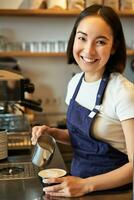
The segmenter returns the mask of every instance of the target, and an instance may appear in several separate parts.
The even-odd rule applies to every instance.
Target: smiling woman
[[[119,17],[112,8],[101,5],[92,5],[81,12],[74,25],[68,44],[67,53],[68,63],[78,65],[82,72],[75,75],[69,82],[67,91],[66,102],[68,106],[67,117],[67,130],[61,130],[57,128],[52,128],[45,125],[32,128],[32,142],[35,143],[40,135],[48,133],[54,137],[59,142],[72,145],[73,151],[73,157],[71,165],[70,176],[52,179],[48,180],[49,182],[58,183],[58,185],[44,188],[44,191],[51,196],[77,197],[94,191],[105,190],[116,190],[132,189],[133,163],[133,157],[134,147],[133,143],[134,139],[134,85],[123,76],[122,73],[125,68],[126,56],[126,52],[125,41],[122,26]]]

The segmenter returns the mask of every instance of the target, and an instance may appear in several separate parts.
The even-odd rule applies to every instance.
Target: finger
[[[48,186],[43,188],[43,191],[48,192],[52,192],[50,191],[55,192],[62,190],[63,188],[62,184],[56,184],[58,185]]]
[[[35,135],[34,134],[31,138],[32,145],[35,145],[37,143],[37,139]]]
[[[36,128],[35,126],[32,130],[32,136],[31,140],[33,145],[35,145],[37,142],[38,137],[42,134],[41,133],[40,128],[36,126]]]
[[[51,196],[54,197],[67,197],[67,195],[64,195],[66,194],[62,191],[60,192],[47,192],[46,194]]]
[[[34,134],[31,139],[32,145],[35,145],[37,142],[37,138],[35,134]]]
[[[36,131],[37,133],[38,127],[36,126],[32,128],[32,137],[35,137],[36,135]]]
[[[60,178],[53,178],[45,179],[44,177],[43,182],[45,183],[49,183],[47,184],[52,183],[62,183],[64,181],[64,177]]]

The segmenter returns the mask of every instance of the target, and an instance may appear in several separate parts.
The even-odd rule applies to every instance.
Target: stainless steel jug
[[[34,149],[32,157],[32,163],[37,166],[39,167],[46,166],[51,160],[53,156],[55,150],[55,146],[56,142],[54,138],[51,136],[47,134],[43,134],[45,135],[40,136]]]

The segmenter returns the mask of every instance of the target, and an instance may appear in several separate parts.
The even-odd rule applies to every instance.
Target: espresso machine
[[[31,139],[30,141],[31,135],[30,136],[31,130],[31,126],[29,120],[27,116],[22,108],[23,107],[30,109],[37,112],[42,112],[41,103],[33,100],[26,99],[25,96],[25,92],[32,93],[34,92],[34,84],[30,82],[30,80],[29,79],[25,79],[20,72],[18,73],[15,67],[16,67],[16,62],[6,62],[4,57],[4,62],[0,62],[0,128],[7,131],[8,139],[8,150],[12,150],[31,149]],[[16,113],[17,108],[20,112],[20,114],[16,114]],[[6,60],[11,61],[10,59],[6,59]],[[13,67],[10,66],[12,65]]]

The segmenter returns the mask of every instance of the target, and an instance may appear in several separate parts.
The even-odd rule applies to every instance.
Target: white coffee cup
[[[38,175],[41,179],[41,184],[43,185],[43,187],[51,186],[56,184],[58,183],[43,183],[42,181],[44,180],[42,179],[57,178],[62,177],[66,175],[67,174],[66,170],[58,168],[48,168],[50,169],[45,169],[40,171],[38,174]]]

